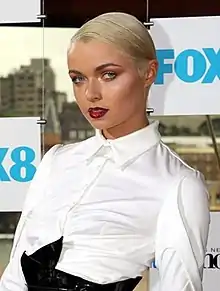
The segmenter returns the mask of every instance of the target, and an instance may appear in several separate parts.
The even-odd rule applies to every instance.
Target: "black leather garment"
[[[27,285],[29,291],[95,291],[132,291],[142,278],[140,277],[126,280],[115,283],[105,284],[103,285],[91,282],[55,269],[57,263],[59,259],[62,248],[63,236],[60,239],[52,243],[45,246],[38,250],[33,254],[29,256],[24,252],[21,258],[21,265],[22,269]]]

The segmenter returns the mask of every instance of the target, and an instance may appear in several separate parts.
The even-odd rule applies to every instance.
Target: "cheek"
[[[138,99],[140,100],[140,98],[143,93],[142,87],[144,87],[140,84],[140,80],[139,80],[135,78],[121,78],[116,81],[112,82],[110,82],[107,86],[106,83],[103,87],[103,97],[109,97],[105,99],[107,99],[116,107],[120,106],[121,108],[124,107],[130,107],[137,103]]]

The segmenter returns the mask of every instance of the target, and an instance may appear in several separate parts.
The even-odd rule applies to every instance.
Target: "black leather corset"
[[[29,291],[96,291],[132,291],[142,278],[138,277],[134,279],[129,279],[122,281],[103,285],[91,282],[55,269],[57,263],[59,259],[62,248],[63,236],[60,239],[41,248],[31,255],[27,256],[25,252],[23,254],[21,258],[21,265],[22,269],[27,285]]]

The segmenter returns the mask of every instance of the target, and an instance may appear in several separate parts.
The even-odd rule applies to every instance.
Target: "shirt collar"
[[[115,163],[120,166],[124,166],[126,165],[148,150],[160,141],[161,136],[158,130],[159,122],[157,121],[153,121],[146,127],[134,132],[122,137],[113,140],[105,139],[100,130],[96,130],[96,134],[93,138],[93,143],[89,145],[89,149],[87,157],[87,160],[90,161],[94,158],[101,153],[101,149],[104,147],[110,147],[112,151]]]

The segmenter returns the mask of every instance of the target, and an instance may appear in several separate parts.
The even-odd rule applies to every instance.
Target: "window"
[[[25,101],[25,98],[23,97],[19,97],[18,96],[17,101],[23,101],[21,102]]]
[[[76,139],[77,137],[77,131],[75,130],[70,130],[69,133],[69,139],[72,140]]]
[[[87,136],[88,138],[95,135],[95,131],[93,130],[87,130]]]
[[[213,166],[209,164],[206,164],[206,171],[209,173],[213,171]]]
[[[78,136],[79,140],[84,140],[86,137],[86,131],[84,130],[79,130],[78,132]]]
[[[198,162],[196,161],[200,160],[200,158],[198,154],[193,154],[191,155],[193,163],[194,162]]]
[[[207,154],[206,153],[205,158],[206,162],[211,162],[213,159],[213,154],[211,153]]]
[[[220,192],[217,192],[216,195],[216,204],[219,205],[220,203]]]
[[[19,79],[18,77],[19,80],[24,80],[24,75],[19,75]]]

